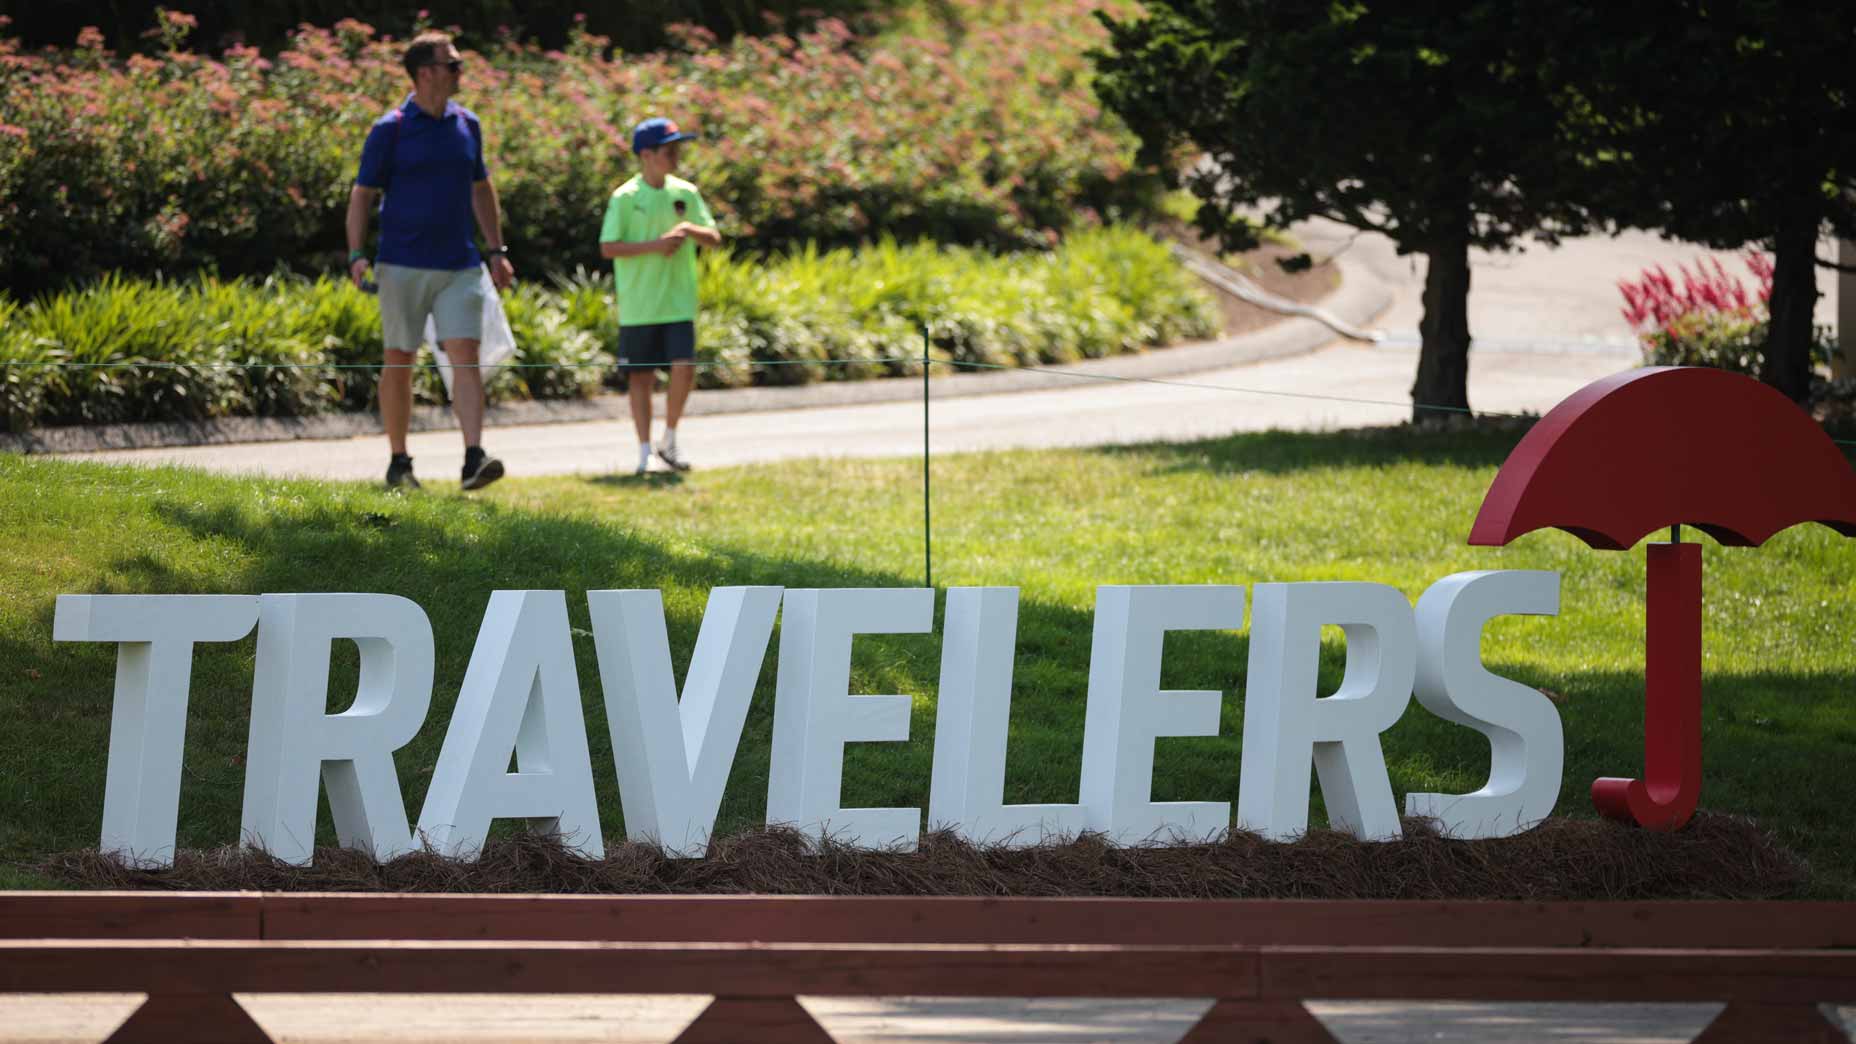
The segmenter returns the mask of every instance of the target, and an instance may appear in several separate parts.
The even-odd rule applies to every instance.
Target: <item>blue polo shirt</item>
[[[462,106],[448,101],[443,116],[431,118],[410,97],[397,109],[389,112],[373,124],[365,141],[356,183],[385,193],[380,208],[381,231],[378,262],[425,269],[456,270],[476,268],[481,262],[473,237],[472,184],[488,179],[478,118]]]

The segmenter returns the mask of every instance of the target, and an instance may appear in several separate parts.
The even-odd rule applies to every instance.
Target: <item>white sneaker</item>
[[[691,465],[688,459],[681,454],[677,447],[661,442],[655,446],[656,454],[666,465],[675,471],[681,472],[690,470]]]

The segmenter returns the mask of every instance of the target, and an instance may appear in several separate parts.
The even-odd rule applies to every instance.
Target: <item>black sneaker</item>
[[[405,454],[396,454],[391,457],[384,484],[389,488],[403,488],[416,490],[422,488],[420,483],[414,475],[412,458]]]
[[[472,447],[467,450],[461,477],[461,488],[466,491],[481,489],[503,477],[505,468],[501,461],[486,454],[479,447]]]
[[[662,443],[658,443],[655,448],[656,454],[664,463],[675,471],[682,472],[690,470],[691,465],[688,459],[682,455],[676,447]]]

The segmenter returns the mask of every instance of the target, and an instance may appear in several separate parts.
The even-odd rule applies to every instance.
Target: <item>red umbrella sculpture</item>
[[[1789,525],[1817,521],[1846,536],[1856,536],[1856,472],[1822,430],[1782,394],[1748,377],[1707,368],[1646,368],[1599,380],[1569,397],[1532,428],[1500,469],[1480,509],[1469,539],[1471,545],[1502,546],[1537,528],[1562,528],[1597,549],[1626,550],[1657,528],[1671,527],[1671,541],[1647,546],[1644,779],[1602,778],[1592,783],[1592,799],[1603,815],[1658,830],[1676,830],[1686,823],[1697,806],[1701,781],[1701,545],[1680,542],[1680,526],[1692,525],[1725,546],[1756,547]]]

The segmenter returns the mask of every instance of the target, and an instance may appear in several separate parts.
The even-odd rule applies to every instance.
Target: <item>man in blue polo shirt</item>
[[[484,239],[492,281],[499,290],[510,286],[514,274],[501,233],[499,205],[484,162],[482,133],[477,116],[450,100],[459,90],[463,63],[449,35],[429,31],[414,38],[402,59],[414,89],[404,103],[375,122],[366,139],[346,219],[351,279],[364,286],[369,265],[363,248],[370,214],[379,203],[381,227],[376,268],[386,358],[379,384],[379,403],[392,454],[386,477],[388,487],[418,488],[406,444],[412,401],[412,372],[429,315],[441,346],[454,366],[452,403],[466,446],[461,482],[463,489],[480,489],[504,475],[503,463],[486,455],[480,444],[484,407],[482,376],[477,367],[484,301],[480,273],[481,255],[471,235],[472,216]]]

